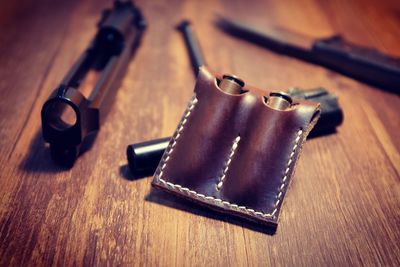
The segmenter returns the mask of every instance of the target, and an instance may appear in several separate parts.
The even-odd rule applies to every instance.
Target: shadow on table
[[[51,158],[49,145],[45,143],[41,135],[41,131],[37,131],[37,132],[32,140],[25,156],[22,160],[19,167],[21,170],[29,172],[38,172],[55,173],[65,171],[69,169],[56,164]]]
[[[327,130],[322,130],[318,132],[315,132],[311,131],[307,138],[308,139],[310,140],[311,139],[317,138],[325,136],[329,136],[337,133],[337,130],[335,129],[325,129]]]
[[[137,172],[133,173],[130,169],[128,164],[127,164],[120,166],[119,171],[120,176],[125,179],[129,181],[132,181],[137,180],[151,176],[153,176],[154,172],[154,171],[150,170],[152,171]]]
[[[19,167],[21,170],[29,172],[35,172],[56,173],[70,170],[73,165],[68,167],[58,164],[52,159],[50,150],[50,146],[43,140],[41,131],[39,130],[35,135],[31,142],[26,155],[22,160]],[[95,139],[95,135],[91,135],[83,144],[81,150],[80,156],[90,149]]]
[[[152,188],[150,193],[146,196],[145,200],[151,202],[169,207],[178,209],[183,211],[192,213],[196,215],[206,217],[211,219],[218,220],[233,224],[247,228],[259,232],[270,235],[274,235],[277,228],[274,226],[268,226],[255,223],[232,215],[220,213],[214,211],[195,203],[191,202],[190,201],[162,191],[156,190]]]

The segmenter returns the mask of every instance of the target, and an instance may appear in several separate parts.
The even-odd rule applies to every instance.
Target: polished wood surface
[[[110,113],[91,150],[81,156],[70,171],[54,165],[41,136],[40,108],[94,35],[101,10],[111,5],[110,1],[83,1],[24,0],[0,2],[0,266],[92,265],[177,266],[315,266],[377,265],[400,266],[400,100],[398,96],[363,84],[318,66],[280,55],[222,33],[212,24],[216,14],[237,16],[250,23],[262,26],[278,25],[315,37],[323,37],[340,32],[351,42],[377,48],[384,52],[400,57],[400,6],[398,1],[253,1],[137,1],[149,24],[141,46],[131,64]],[[151,178],[134,179],[126,167],[125,149],[128,144],[171,135],[191,95],[194,82],[187,53],[181,35],[172,28],[183,18],[190,18],[193,22],[209,65],[217,71],[240,75],[247,83],[274,90],[297,86],[305,88],[323,86],[338,95],[345,114],[345,121],[335,134],[312,139],[306,143],[283,207],[277,232],[273,234],[260,227],[236,219],[228,218],[160,192],[152,191],[150,186]]]

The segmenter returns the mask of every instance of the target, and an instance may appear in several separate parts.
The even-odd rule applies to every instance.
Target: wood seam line
[[[368,104],[363,104],[365,105],[361,105],[362,110],[364,113],[370,129],[374,138],[380,149],[386,158],[389,162],[391,167],[392,167],[394,172],[399,176],[400,176],[400,171],[399,173],[400,168],[396,165],[396,159],[393,159],[393,158],[389,153],[385,146],[379,137],[376,129],[373,124],[374,124],[371,120],[371,115],[376,117],[376,121],[377,119],[381,124],[382,122],[379,117],[376,116],[376,114],[370,114],[371,112],[375,113],[370,106],[365,106]],[[391,144],[394,148],[394,144],[391,141],[391,137],[389,136],[388,131],[384,128],[385,133],[387,134],[387,138],[389,138],[390,146]]]

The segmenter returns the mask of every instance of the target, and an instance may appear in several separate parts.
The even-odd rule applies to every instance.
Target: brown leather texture
[[[295,100],[290,110],[281,111],[270,108],[265,103],[264,96],[270,95],[266,91],[251,87],[244,87],[245,92],[239,95],[227,94],[219,89],[218,82],[220,77],[205,68],[201,68],[197,80],[193,96],[163,156],[155,173],[152,185],[225,213],[236,215],[247,219],[269,225],[277,225],[278,218],[286,192],[290,183],[299,154],[307,135],[318,120],[320,111],[318,103],[301,100]]]

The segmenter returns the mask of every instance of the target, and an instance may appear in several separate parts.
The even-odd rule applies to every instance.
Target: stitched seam
[[[284,191],[287,185],[287,180],[293,161],[293,156],[294,156],[303,132],[301,129],[297,132],[297,136],[293,147],[287,163],[285,167],[284,175],[281,181],[277,195],[277,199],[274,206],[275,206],[274,210],[270,213],[266,213],[249,208],[244,206],[240,206],[218,198],[211,196],[207,196],[190,189],[177,184],[174,184],[165,180],[161,178],[163,174],[163,172],[167,165],[168,160],[170,159],[170,155],[173,151],[179,137],[193,109],[198,102],[196,95],[194,95],[188,107],[175,135],[172,139],[172,143],[167,149],[166,155],[163,158],[162,162],[161,167],[158,172],[157,179],[163,184],[181,192],[185,192],[190,195],[195,195],[207,201],[212,201],[217,204],[221,204],[226,205],[233,209],[244,211],[246,211],[257,216],[266,217],[270,218],[275,216]]]
[[[170,155],[173,151],[184,127],[187,122],[188,118],[193,110],[195,106],[198,102],[198,100],[195,95],[194,95],[191,100],[189,105],[186,110],[182,120],[181,121],[178,127],[178,129],[172,139],[172,143],[168,146],[166,155],[163,159],[160,171],[159,172],[158,176],[160,180],[164,170],[167,165],[167,161],[170,159]]]
[[[283,178],[282,178],[280,187],[277,195],[277,199],[275,203],[275,208],[272,212],[271,215],[274,216],[278,209],[278,206],[281,201],[282,196],[285,189],[287,185],[288,175],[291,166],[293,162],[293,157],[295,154],[297,147],[298,149],[298,144],[301,138],[303,132],[300,128],[300,130],[298,130],[296,140],[295,138],[295,143],[293,147],[287,163]]]
[[[228,170],[234,154],[238,146],[238,144],[241,138],[239,137],[241,136],[237,136],[234,141],[231,148],[227,161],[225,163],[225,167],[218,183],[216,187],[218,191],[219,190],[221,189],[223,184]]]

